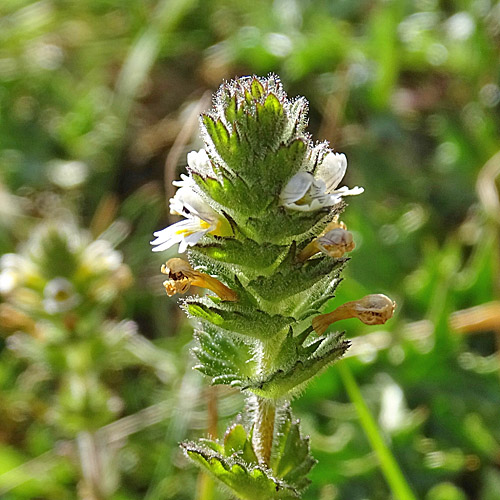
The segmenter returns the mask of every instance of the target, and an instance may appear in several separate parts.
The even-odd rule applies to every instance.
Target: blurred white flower
[[[99,239],[92,242],[83,250],[82,257],[82,263],[87,267],[98,273],[110,271],[116,271],[122,263],[122,256],[120,252],[114,250],[110,242],[102,239]]]
[[[311,211],[318,210],[322,208],[332,206],[340,202],[343,196],[361,194],[365,189],[358,187],[351,189],[344,187],[336,189],[345,174],[347,166],[347,160],[344,154],[334,153],[330,152],[326,156],[314,175],[308,172],[299,172],[290,179],[280,194],[280,199],[281,205],[291,210],[304,211]]]
[[[89,168],[86,163],[79,161],[71,161],[55,160],[48,165],[48,175],[51,181],[58,186],[64,189],[74,189],[82,186],[88,178],[89,172]]]
[[[12,253],[6,253],[0,259],[0,294],[10,294],[15,288],[23,283],[28,272],[33,272],[33,265],[28,261],[19,255]]]
[[[0,294],[8,294],[17,286],[18,282],[18,273],[11,269],[3,269],[0,273]]]
[[[448,35],[450,39],[459,41],[466,40],[473,34],[476,28],[476,24],[474,18],[467,12],[463,11],[457,13],[453,15],[446,21],[445,26]]]
[[[76,293],[72,284],[67,279],[59,277],[48,282],[43,291],[44,296],[43,305],[46,312],[50,314],[54,314],[67,311],[73,308],[80,302],[80,298]]]

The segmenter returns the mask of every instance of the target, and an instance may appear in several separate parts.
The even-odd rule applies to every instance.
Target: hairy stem
[[[262,465],[269,466],[270,462],[273,441],[276,410],[275,402],[273,400],[262,398],[257,396],[255,399],[254,425],[252,443],[259,462]]]
[[[258,396],[253,396],[251,403],[253,410],[253,423],[254,421],[252,444],[260,464],[269,467],[273,442],[276,413],[276,401],[266,398],[262,398]],[[276,352],[278,352],[284,337],[280,335],[276,335],[272,340],[260,344],[255,356],[258,366],[258,371],[262,377],[273,371],[276,358]]]

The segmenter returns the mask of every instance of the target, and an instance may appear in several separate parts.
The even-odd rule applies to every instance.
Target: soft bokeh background
[[[349,320],[340,325],[354,341],[347,360],[381,431],[419,500],[498,500],[500,496],[500,306],[494,302],[499,288],[499,206],[497,177],[500,171],[500,4],[490,0],[445,1],[431,0],[251,0],[85,0],[2,0],[0,7],[0,252],[2,256],[0,278],[0,496],[6,499],[175,500],[227,500],[227,494],[215,490],[182,455],[176,444],[183,439],[222,431],[242,407],[242,395],[225,388],[212,390],[191,365],[192,327],[163,292],[159,266],[174,253],[152,254],[148,245],[152,232],[168,224],[167,198],[173,193],[169,183],[184,169],[186,153],[201,146],[197,133],[197,115],[210,106],[210,96],[223,79],[250,74],[278,73],[289,95],[305,95],[310,102],[310,130],[316,140],[328,140],[350,160],[345,184],[365,186],[365,194],[350,201],[344,219],[358,244],[332,307],[375,291],[385,293],[398,301],[397,316],[380,330]],[[293,405],[319,462],[311,474],[313,483],[304,500],[386,500],[392,496],[334,366],[321,375]],[[483,305],[482,309],[453,315],[457,311]]]

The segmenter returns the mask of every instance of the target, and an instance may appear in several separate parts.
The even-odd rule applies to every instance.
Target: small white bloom
[[[122,256],[120,252],[114,250],[110,242],[101,238],[90,243],[84,250],[82,254],[82,260],[83,264],[97,273],[116,271],[122,263]]]
[[[0,256],[0,294],[6,294],[10,293],[18,286],[25,281],[26,275],[30,273],[35,274],[34,266],[31,262],[17,254],[12,253],[8,253]]]
[[[155,246],[152,251],[164,251],[179,242],[179,252],[182,253],[190,246],[196,245],[201,238],[208,233],[219,234],[224,223],[223,219],[197,194],[190,187],[195,183],[190,177],[183,175],[181,181],[176,181],[175,185],[180,186],[175,195],[170,201],[170,212],[185,217],[186,219],[173,224],[160,231],[155,232],[156,239],[150,243]]]
[[[358,187],[350,189],[345,186],[335,190],[344,176],[347,168],[347,160],[344,154],[334,153],[330,152],[326,156],[318,168],[315,176],[308,172],[299,172],[290,179],[280,194],[280,200],[282,205],[291,210],[306,211],[311,211],[318,210],[322,208],[332,206],[340,202],[343,196],[361,194],[365,189]]]
[[[0,294],[7,294],[13,291],[16,287],[18,283],[18,273],[11,269],[7,268],[0,271]]]
[[[169,205],[171,214],[180,215],[186,217],[190,217],[193,213],[202,219],[205,215],[209,217],[219,217],[214,211],[198,194],[194,192],[189,182],[192,181],[194,183],[191,178],[186,178],[185,180],[177,182],[177,186],[181,186],[176,192],[173,198],[170,199]]]
[[[67,311],[79,304],[80,298],[75,292],[73,285],[66,279],[61,277],[57,277],[47,283],[43,292],[44,296],[43,305],[46,312],[50,314],[54,314]]]
[[[155,246],[152,251],[164,251],[179,242],[179,252],[183,253],[187,247],[196,245],[203,236],[215,228],[214,225],[200,218],[194,216],[171,225],[160,231],[155,232],[156,239],[150,243]]]

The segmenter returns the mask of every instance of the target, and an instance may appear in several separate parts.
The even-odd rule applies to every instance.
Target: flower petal
[[[192,246],[196,245],[201,238],[210,230],[207,229],[203,229],[188,235],[182,240],[179,246],[179,253],[184,253],[184,252],[188,246]]]
[[[347,167],[347,157],[343,154],[330,152],[325,157],[317,169],[315,173],[316,178],[323,180],[326,186],[326,192],[331,192],[339,185],[345,174]]]
[[[197,173],[205,177],[209,176],[213,176],[213,170],[211,162],[205,149],[201,149],[198,151],[191,151],[187,156],[188,169]]]
[[[280,195],[281,204],[285,206],[292,204],[300,199],[306,195],[314,180],[313,174],[306,172],[299,172],[292,177],[285,186],[282,191]]]
[[[177,187],[191,187],[195,185],[195,182],[193,178],[185,174],[181,174],[181,180],[179,181],[173,181],[172,184]]]
[[[321,209],[327,207],[335,205],[341,201],[341,196],[337,195],[327,194],[323,194],[313,198],[311,197],[307,203],[302,202],[300,203],[289,203],[282,205],[286,208],[291,210],[307,212],[308,211],[316,211]]]
[[[326,186],[325,182],[321,179],[317,179],[315,178],[308,192],[308,196],[312,197],[313,198],[320,198],[320,197],[325,195],[326,191]]]
[[[218,214],[195,192],[189,187],[184,185],[177,190],[174,197],[170,199],[170,213],[181,215],[185,217],[195,216],[214,224],[219,218]]]
[[[192,244],[193,238],[189,239],[187,244],[193,245],[205,234],[211,229],[201,226],[201,220],[197,218],[190,218],[185,220],[180,221],[169,226],[160,231],[155,232],[156,239],[150,242],[156,247],[151,250],[156,252],[165,250],[176,244],[182,242],[191,235],[197,233],[201,233],[197,240]]]
[[[336,195],[340,197],[347,196],[358,195],[363,193],[365,188],[356,186],[356,187],[350,189],[345,186],[342,187],[330,193],[332,195]]]

